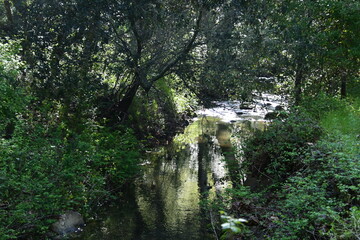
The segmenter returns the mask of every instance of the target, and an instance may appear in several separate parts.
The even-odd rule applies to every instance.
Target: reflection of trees
[[[111,235],[106,235],[106,239],[192,239],[209,239],[207,224],[210,224],[209,212],[199,208],[198,201],[214,197],[212,189],[209,194],[210,185],[218,190],[221,182],[225,176],[220,174],[223,169],[223,164],[217,169],[224,155],[231,179],[235,183],[239,174],[232,170],[237,169],[239,164],[234,154],[233,145],[229,140],[234,126],[224,123],[219,123],[219,119],[209,117],[203,118],[189,126],[183,139],[192,141],[179,141],[157,153],[149,155],[151,165],[146,168],[142,179],[137,180],[135,188],[129,186],[129,190],[126,195],[127,200],[123,207],[119,207],[121,213],[110,214],[109,221],[103,226],[110,229]],[[103,233],[99,232],[96,239],[105,239]],[[251,127],[249,122],[244,124],[245,131]],[[198,139],[195,144],[193,139]]]
[[[224,155],[226,164],[229,171],[229,175],[234,187],[240,180],[240,176],[239,169],[240,169],[239,162],[236,157],[235,154],[233,146],[231,143],[230,139],[231,131],[229,127],[229,124],[218,124],[217,127],[216,133],[216,137],[219,143],[221,149]]]
[[[133,239],[140,235],[144,232],[148,231],[148,230],[142,217],[139,210],[138,202],[136,201],[135,186],[131,185],[131,186],[127,192],[128,200],[127,204],[128,208],[126,208],[133,212],[132,215],[134,216],[130,219],[134,219],[133,228],[133,229],[132,233],[128,239]],[[130,232],[126,226],[124,229],[125,232]],[[132,224],[132,221],[127,221],[130,222],[126,224]]]
[[[187,231],[198,232],[198,224],[195,224],[196,218],[198,214],[198,208],[197,201],[189,201],[188,196],[191,196],[191,192],[196,191],[196,188],[185,188],[186,184],[184,178],[192,176],[197,173],[197,168],[193,169],[189,168],[191,154],[197,154],[197,149],[193,149],[188,145],[184,148],[180,152],[178,146],[169,146],[163,154],[154,156],[153,163],[153,167],[146,170],[148,170],[144,175],[143,182],[138,184],[137,199],[140,203],[140,211],[148,230],[142,236],[146,236],[146,239],[180,239],[176,236],[176,231]],[[181,201],[178,197],[182,197],[185,202]],[[195,187],[197,181],[194,181]]]
[[[211,145],[210,140],[210,136],[206,134],[202,134],[200,139],[203,140],[198,142],[198,150],[199,148],[198,155],[198,184],[200,197],[200,201],[205,200],[208,198],[209,185],[208,182],[208,177],[207,175],[209,167],[209,163],[212,159],[210,155],[211,151],[210,152]],[[204,235],[206,234],[207,227],[206,227],[209,222],[208,218],[206,215],[206,210],[202,208],[201,208],[200,212],[200,216],[202,220],[199,226],[200,233]]]
[[[204,141],[198,143],[199,150],[198,153],[198,181],[199,189],[200,193],[202,196],[206,194],[208,185],[207,172],[208,165],[207,162],[209,150],[208,147],[208,143]],[[204,134],[203,136],[204,138],[208,138],[208,136]]]
[[[114,240],[121,239],[126,240],[130,240],[135,239],[142,234],[147,231],[147,229],[143,219],[139,211],[139,207],[136,200],[135,189],[134,184],[129,185],[123,190],[125,194],[123,199],[117,206],[106,208],[105,212],[101,212],[99,218],[103,219],[97,223],[101,225],[96,225],[96,222],[90,222],[86,228],[90,228],[90,231],[86,230],[83,235],[78,239],[95,240],[101,239]],[[126,208],[122,207],[126,204]]]
[[[152,167],[147,169],[142,182],[138,183],[136,200],[139,204],[140,215],[137,228],[133,233],[151,239],[178,239],[184,239],[183,237],[192,235],[192,239],[201,239],[201,236],[205,236],[209,219],[206,212],[202,210],[199,212],[198,200],[204,200],[211,196],[208,193],[213,179],[210,173],[217,169],[212,169],[212,163],[214,159],[224,155],[228,164],[232,161],[237,163],[232,148],[230,141],[230,126],[226,124],[219,124],[218,119],[208,118],[202,118],[196,124],[196,128],[193,124],[190,134],[195,137],[193,132],[196,132],[197,140],[197,144],[192,144],[184,143],[180,146],[175,144],[165,149],[166,151],[158,155],[153,155],[152,163]],[[174,236],[177,231],[184,231],[188,233],[178,236]],[[220,147],[214,144],[215,137],[220,144]],[[214,179],[214,184],[220,179]],[[141,231],[141,228],[146,229]]]

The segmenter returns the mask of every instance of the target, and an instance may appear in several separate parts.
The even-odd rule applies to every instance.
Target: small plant
[[[333,221],[333,222],[329,231],[324,233],[324,235],[330,237],[330,239],[360,239],[360,212],[359,208],[355,207],[352,207],[348,213],[349,217],[345,218],[342,217],[338,214],[334,214],[333,212],[330,216]]]
[[[222,231],[223,229],[223,234],[222,234],[220,239],[225,240],[225,239],[229,239],[235,235],[241,234],[245,232],[245,227],[246,227],[244,223],[249,222],[245,219],[241,218],[234,218],[228,215],[223,211],[220,211],[220,215],[221,219],[223,222],[221,225]]]

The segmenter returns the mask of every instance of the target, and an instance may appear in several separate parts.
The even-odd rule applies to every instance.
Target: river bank
[[[237,224],[241,227],[237,233],[226,229],[229,239],[241,238],[248,239],[360,239],[358,224],[360,219],[359,205],[360,183],[360,171],[359,167],[360,151],[358,135],[360,131],[359,104],[358,100],[347,101],[336,99],[332,99],[324,95],[320,95],[316,98],[309,99],[303,106],[291,110],[289,117],[280,121],[274,121],[264,132],[258,132],[245,143],[243,149],[244,159],[242,170],[246,175],[257,179],[261,183],[254,187],[239,185],[231,191],[229,199],[230,207],[224,206],[228,214],[235,218],[243,218],[249,222]]]

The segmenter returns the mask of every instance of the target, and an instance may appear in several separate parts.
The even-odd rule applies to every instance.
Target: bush
[[[0,201],[0,239],[10,239],[30,234],[43,234],[48,231],[51,221],[59,214],[66,210],[76,210],[86,214],[91,208],[104,202],[116,194],[127,179],[137,173],[139,155],[137,142],[130,130],[114,131],[96,127],[91,128],[76,137],[70,138],[62,137],[61,129],[48,129],[35,124],[35,128],[20,125],[11,140],[0,139],[0,177],[1,181],[0,190],[2,194]],[[34,124],[26,124],[30,126]]]
[[[252,176],[257,176],[273,180],[283,180],[290,176],[304,166],[302,159],[309,150],[310,146],[318,139],[321,134],[321,129],[316,121],[315,121],[307,115],[298,111],[294,111],[285,121],[275,121],[270,125],[266,131],[259,131],[245,143],[244,153],[245,159],[245,164]]]
[[[355,139],[360,133],[360,100],[357,99],[350,103],[346,102],[344,103],[342,108],[325,113],[322,117],[320,121],[321,126],[329,133],[337,132],[342,135],[345,135],[353,137]]]
[[[4,136],[8,138],[12,134],[16,120],[17,115],[25,108],[27,98],[20,87],[15,85],[18,72],[21,65],[19,58],[16,54],[19,44],[15,42],[5,43],[0,43],[0,109],[0,137]]]
[[[271,213],[276,216],[278,220],[273,227],[271,235],[278,239],[307,239],[334,236],[338,236],[332,239],[356,239],[359,235],[358,228],[354,221],[359,221],[355,207],[360,203],[360,169],[358,165],[358,157],[360,152],[348,152],[346,149],[347,142],[343,139],[335,141],[331,140],[324,140],[315,145],[311,152],[304,160],[306,167],[295,175],[291,177],[283,184],[281,192],[279,195],[280,200],[272,203],[282,207],[277,207],[280,211]],[[337,139],[341,138],[337,135]]]
[[[254,137],[247,141],[244,151],[245,155],[245,164],[253,175],[272,180],[267,188],[255,189],[259,197],[254,198],[254,192],[246,193],[250,200],[243,197],[239,198],[237,194],[233,194],[234,203],[233,208],[238,214],[250,218],[254,215],[257,220],[254,235],[264,237],[268,239],[359,239],[359,211],[357,207],[360,203],[360,168],[358,163],[360,155],[359,140],[359,107],[358,100],[346,101],[337,99],[326,102],[324,96],[320,103],[316,102],[311,106],[322,106],[317,108],[309,107],[308,109],[300,108],[303,113],[294,110],[286,121],[275,121],[266,131],[256,133]]]
[[[323,115],[331,111],[335,111],[343,108],[344,106],[345,101],[335,97],[326,95],[327,94],[321,93],[314,97],[312,96],[305,96],[302,102],[302,106],[300,106],[300,110],[304,112],[306,112],[311,116],[317,120],[322,119]]]
[[[62,102],[48,99],[40,101],[33,96],[30,100],[26,95],[26,88],[21,86],[18,80],[19,71],[21,64],[17,55],[19,44],[11,41],[8,43],[0,43],[0,194],[0,239],[26,238],[31,234],[43,238],[49,227],[57,216],[67,210],[77,210],[86,215],[91,208],[103,203],[116,195],[122,185],[139,171],[138,163],[139,159],[138,142],[130,129],[124,128],[116,130],[104,128],[95,122],[92,114],[71,114]],[[92,112],[92,108],[83,108],[74,112]]]

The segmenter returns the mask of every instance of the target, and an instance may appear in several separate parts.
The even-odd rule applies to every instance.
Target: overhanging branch
[[[150,83],[152,84],[158,80],[164,77],[167,73],[172,68],[185,57],[187,53],[188,54],[193,47],[195,41],[200,30],[201,21],[202,19],[203,11],[201,8],[199,11],[198,19],[197,17],[194,33],[194,34],[186,45],[184,49],[172,60],[167,64],[159,74],[150,79]]]

